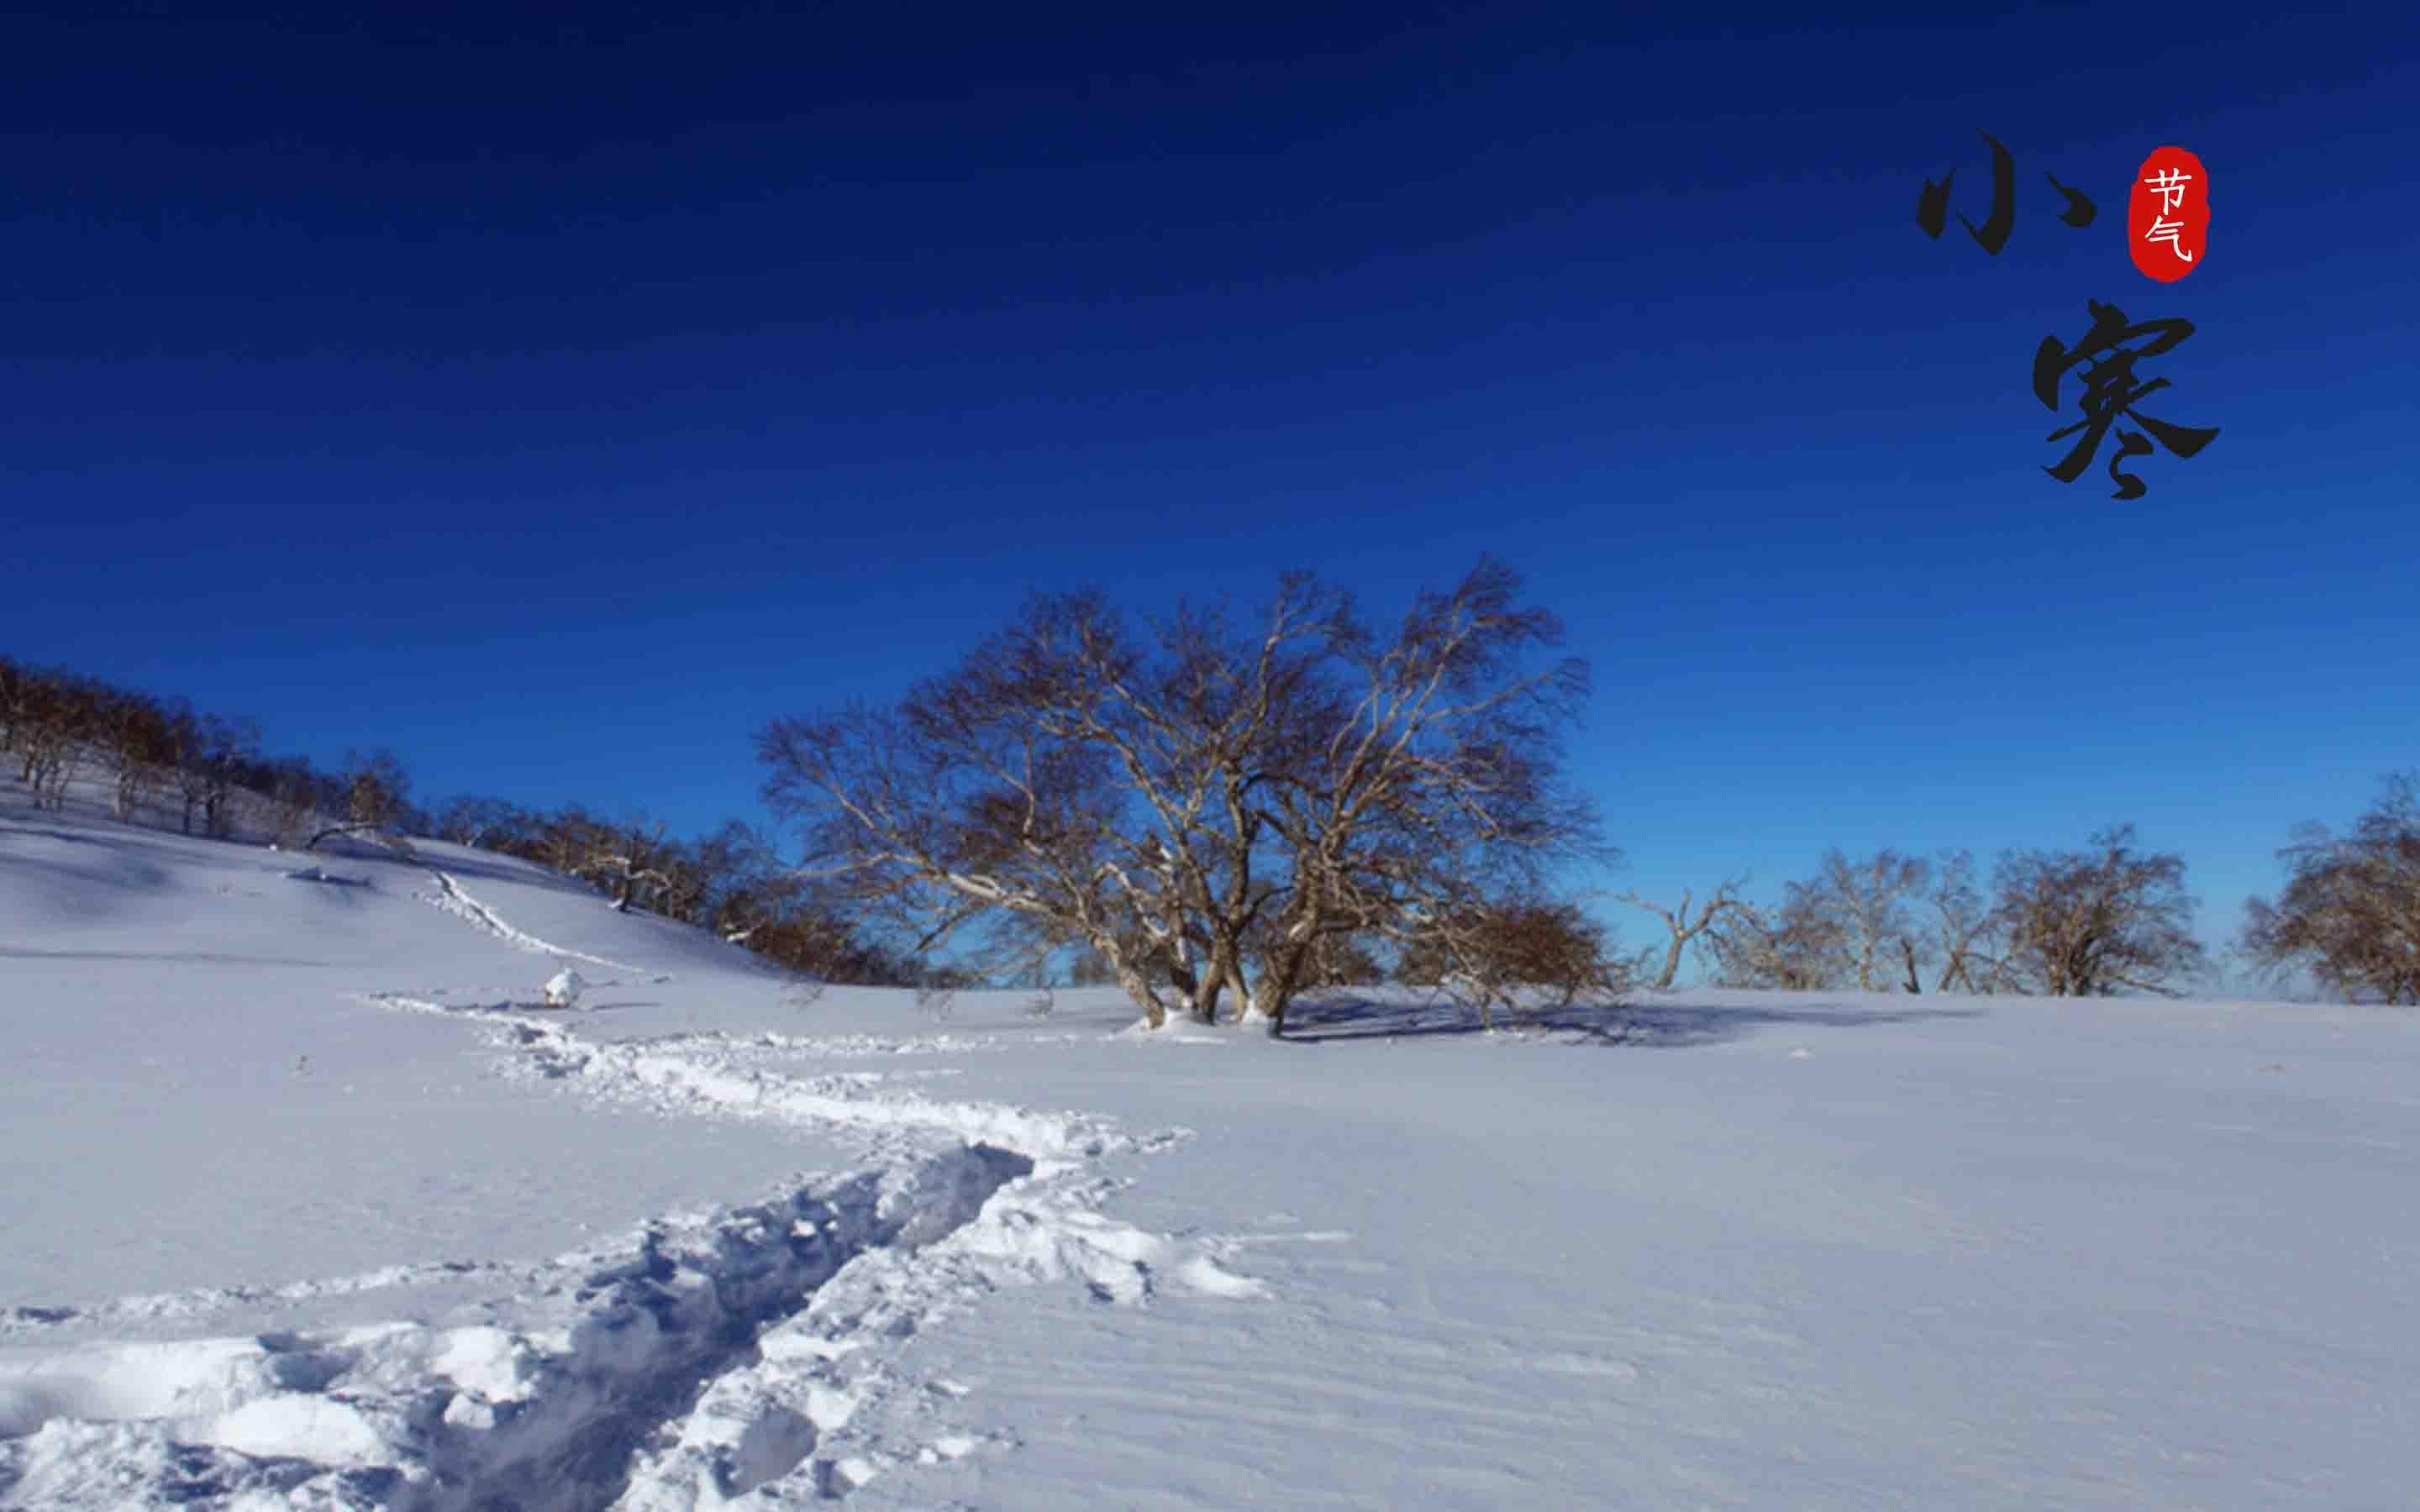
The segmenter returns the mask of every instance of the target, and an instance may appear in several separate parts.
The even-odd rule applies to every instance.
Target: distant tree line
[[[1484,562],[1451,591],[1424,593],[1395,626],[1373,628],[1342,593],[1295,574],[1248,621],[1191,607],[1138,628],[1094,592],[1041,595],[949,672],[916,685],[896,705],[772,720],[758,735],[768,802],[804,836],[803,861],[784,863],[773,840],[737,820],[693,841],[575,803],[549,812],[481,795],[417,806],[404,764],[388,750],[350,754],[341,771],[263,754],[255,723],[0,656],[0,745],[39,808],[60,808],[71,778],[91,770],[117,815],[225,838],[244,821],[303,849],[343,833],[404,850],[418,836],[513,855],[587,883],[613,905],[688,922],[826,981],[943,988],[988,980],[1116,984],[1153,1020],[1259,1016],[1277,1029],[1301,992],[1391,980],[1442,989],[1481,1013],[1671,986],[1692,954],[1714,985],[1793,990],[2094,995],[2172,993],[2213,964],[2195,935],[2181,856],[2142,850],[2130,825],[2102,830],[2076,851],[2009,850],[1985,874],[1969,853],[1827,855],[1770,906],[1746,902],[1741,877],[1669,904],[1622,894],[1663,926],[1655,945],[1619,956],[1557,866],[1609,859],[1591,811],[1563,786],[1559,754],[1587,685],[1583,664],[1546,656],[1560,630],[1501,566]],[[2249,899],[2235,957],[2275,979],[2299,974],[2349,1000],[2420,1004],[2420,774],[2400,773],[2345,834],[2305,825],[2280,856],[2288,878],[2278,897]]]
[[[124,820],[166,810],[184,833],[224,838],[234,833],[239,795],[272,814],[271,831],[282,841],[309,848],[336,833],[363,834],[399,843],[414,820],[402,764],[391,752],[355,753],[341,772],[321,772],[304,758],[266,758],[254,721],[196,712],[185,700],[165,701],[75,673],[29,667],[0,656],[0,750],[12,753],[37,807],[55,810],[63,805],[70,781],[90,765],[103,780],[114,813]]]
[[[2140,850],[2131,825],[2099,831],[2078,851],[2007,851],[1985,878],[1966,851],[1925,858],[1885,850],[1855,859],[1831,850],[1811,878],[1787,883],[1777,906],[1759,907],[1741,898],[1742,879],[1725,880],[1702,900],[1684,892],[1675,907],[1626,893],[1621,900],[1662,922],[1666,941],[1632,960],[1637,982],[1657,989],[1672,987],[1685,953],[1695,952],[1714,985],[1792,990],[2102,995],[2133,991],[2169,995],[2214,964],[2190,928],[2197,902],[2186,892],[2181,856]],[[2389,774],[2380,799],[2342,836],[2307,824],[2279,855],[2289,879],[2277,899],[2250,898],[2233,947],[2237,961],[2277,983],[2298,973],[2349,1001],[2420,1004],[2420,773]]]
[[[1741,880],[1726,880],[1692,910],[1689,895],[1670,909],[1631,894],[1623,900],[1662,918],[1669,938],[1651,984],[1670,987],[1685,947],[1698,951],[1713,982],[1724,986],[1912,993],[1941,992],[2089,996],[2127,992],[2174,993],[2173,981],[2206,969],[2208,953],[2190,930],[2195,901],[2184,892],[2181,857],[2139,851],[2131,825],[2095,833],[2086,849],[2070,852],[2011,851],[2001,856],[1987,882],[1965,851],[1926,859],[1886,850],[1854,860],[1836,849],[1824,855],[1814,878],[1788,883],[1777,907],[1758,907],[1740,898]]]
[[[340,834],[371,841],[409,856],[411,837],[449,841],[526,859],[590,884],[618,910],[643,910],[705,928],[779,964],[836,982],[914,987],[932,975],[915,957],[872,941],[778,861],[771,842],[737,820],[695,842],[677,841],[644,820],[608,821],[577,803],[549,813],[491,797],[455,797],[427,810],[412,802],[406,765],[389,750],[353,753],[340,771],[324,771],[303,757],[267,757],[255,721],[197,712],[183,700],[164,700],[71,672],[37,668],[0,656],[0,744],[39,809],[61,809],[71,779],[89,774],[102,778],[112,810],[119,819],[165,823],[188,834],[225,839],[256,825],[281,843],[309,850]]]

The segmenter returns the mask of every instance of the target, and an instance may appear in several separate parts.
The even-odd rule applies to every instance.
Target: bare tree
[[[115,811],[120,819],[135,819],[143,804],[155,798],[174,761],[175,750],[169,718],[156,701],[145,695],[114,688],[95,688],[89,701],[88,730],[111,776]]]
[[[21,758],[20,778],[30,785],[35,806],[55,810],[64,807],[66,792],[87,745],[97,736],[100,688],[60,673],[26,673],[15,690],[10,732]]]
[[[1388,978],[1387,968],[1368,941],[1356,935],[1339,933],[1321,935],[1305,974],[1305,989],[1358,987],[1380,983]]]
[[[839,885],[854,908],[879,910],[930,949],[963,929],[983,928],[1031,961],[1075,946],[1094,953],[1155,1025],[1180,1011],[1208,1021],[1226,994],[1281,1029],[1285,1009],[1343,936],[1397,939],[1533,873],[1548,856],[1577,850],[1590,834],[1586,812],[1556,789],[1553,735],[1584,686],[1575,664],[1525,671],[1521,653],[1555,638],[1552,618],[1512,604],[1517,579],[1485,563],[1450,594],[1425,594],[1392,638],[1374,638],[1343,596],[1292,575],[1248,631],[1218,612],[1185,609],[1139,638],[1097,593],[1044,595],[950,674],[921,684],[894,709],[773,721],[760,736],[770,804],[804,826],[808,870]]]
[[[2143,855],[2135,850],[2133,825],[2118,825],[2094,834],[2086,851],[2059,854],[2012,852],[2001,859],[1993,882],[2011,964],[2023,981],[2050,995],[2112,995],[2122,987],[2174,995],[2167,980],[2205,969],[2208,954],[2189,930],[2195,901],[2183,891],[2184,861],[2175,854]]]
[[[33,749],[37,736],[60,719],[62,696],[67,692],[64,676],[0,656],[0,748],[17,753],[21,761],[19,779],[31,783],[34,779]]]
[[[780,911],[767,904],[803,896],[807,887],[785,874],[771,839],[752,825],[730,819],[722,828],[696,842],[691,862],[705,887],[705,896],[692,904],[693,924],[705,924],[728,941],[745,941],[750,928]]]
[[[165,713],[170,771],[180,804],[179,832],[193,834],[196,816],[205,813],[209,795],[208,733],[204,719],[194,711],[189,702],[179,699]]]
[[[1925,894],[1931,875],[1927,862],[1886,849],[1854,863],[1836,848],[1824,855],[1817,877],[1805,887],[1805,905],[1811,918],[1821,921],[1821,933],[1841,958],[1840,976],[1853,976],[1859,991],[1886,991],[1896,984],[1919,992],[1916,963],[1920,952],[1909,902]]]
[[[755,954],[822,982],[891,987],[916,986],[923,976],[916,961],[868,937],[857,926],[826,907],[802,899],[794,899],[784,904],[774,904],[752,915],[752,921],[736,937]]]
[[[0,750],[15,751],[27,718],[35,675],[32,670],[6,656],[0,656]]]
[[[606,844],[600,833],[606,826],[579,804],[569,804],[555,812],[536,819],[517,855],[574,878],[582,875],[591,856]]]
[[[599,826],[594,833],[596,844],[582,865],[578,873],[607,889],[614,911],[626,913],[644,897],[675,885],[678,847],[669,840],[664,825],[639,818],[622,825]]]
[[[502,798],[475,795],[456,795],[440,806],[433,817],[435,837],[456,844],[479,848],[499,849],[525,835],[532,822],[530,815],[517,806]]]
[[[1736,911],[1752,912],[1736,895],[1745,879],[1728,879],[1720,883],[1693,917],[1691,913],[1692,893],[1684,888],[1677,907],[1668,909],[1628,891],[1618,900],[1653,914],[1665,923],[1669,936],[1664,958],[1648,986],[1659,992],[1671,989],[1684,951],[1700,938],[1726,913]]]
[[[347,814],[353,823],[375,829],[383,829],[396,822],[406,806],[409,778],[402,761],[390,750],[381,749],[366,755],[356,752],[349,755],[345,776]]]
[[[808,865],[859,910],[883,918],[931,945],[995,909],[1021,916],[1038,934],[1056,930],[1092,944],[1125,988],[1159,1022],[1168,1005],[1126,944],[1131,901],[1111,879],[1116,824],[1125,817],[1101,754],[1037,731],[1030,709],[985,687],[1001,652],[988,643],[954,680],[920,685],[896,710],[854,709],[822,718],[776,720],[759,738],[770,773],[766,796],[777,811],[803,820]]]
[[[317,826],[303,848],[314,849],[323,841],[337,835],[365,835],[409,854],[410,847],[396,831],[406,810],[409,777],[402,761],[391,751],[382,749],[369,754],[349,752],[345,771],[333,792],[338,802],[327,805],[343,814],[336,822]]]
[[[1519,1011],[1527,995],[1539,993],[1553,1007],[1568,1007],[1582,997],[1618,993],[1626,983],[1623,968],[1607,958],[1604,929],[1575,903],[1544,900],[1509,900],[1426,922],[1402,951],[1397,976],[1406,982],[1445,987],[1477,1011],[1483,1026],[1493,1028],[1495,1011]]]
[[[1560,733],[1575,722],[1588,685],[1586,665],[1570,657],[1531,665],[1534,656],[1559,643],[1562,626],[1551,613],[1517,604],[1518,579],[1502,565],[1484,562],[1450,593],[1423,593],[1390,639],[1376,640],[1343,609],[1330,620],[1330,643],[1346,670],[1332,694],[1306,693],[1292,726],[1301,733],[1269,785],[1268,821],[1286,849],[1292,875],[1277,916],[1280,943],[1264,958],[1253,1004],[1281,1033],[1284,1011],[1325,934],[1371,933],[1402,945],[1417,942],[1440,920],[1483,916],[1509,901],[1534,902],[1550,896],[1549,871],[1557,862],[1610,860],[1591,810],[1559,784]]]
[[[1794,991],[1838,990],[1849,983],[1849,964],[1838,919],[1823,905],[1814,888],[1804,883],[1786,884],[1784,903],[1775,911],[1742,903],[1722,913],[1702,933],[1699,947],[1711,962],[1713,980],[1721,986]]]
[[[773,842],[752,826],[734,819],[690,845],[670,847],[659,861],[666,879],[659,887],[655,902],[656,910],[685,922],[712,927],[721,902],[746,887],[761,886],[780,872]]]
[[[64,719],[54,722],[38,722],[29,726],[23,740],[22,775],[29,783],[35,807],[57,810],[64,808],[67,790],[74,776],[83,744],[76,724]]]
[[[2350,1002],[2370,995],[2386,1004],[2420,1003],[2420,773],[2390,774],[2375,805],[2358,820],[2350,835],[2338,839],[2318,825],[2305,825],[2294,844],[2278,853],[2289,871],[2289,880],[2276,903],[2250,898],[2239,948],[2256,965],[2273,974],[2300,967]]]
[[[231,795],[242,772],[257,764],[260,751],[260,734],[253,719],[209,716],[203,720],[199,756],[203,771],[201,790],[205,833],[221,838],[232,832]]]
[[[1976,884],[1973,856],[1965,851],[1944,852],[1935,864],[1927,896],[1933,914],[1933,956],[1941,963],[1933,991],[1946,992],[1955,987],[1977,995],[2016,990],[2005,950],[2000,946],[2002,918],[1986,901]]]
[[[288,757],[271,764],[267,772],[267,795],[271,804],[272,824],[277,841],[282,845],[297,846],[318,838],[325,792],[321,778],[306,758]]]

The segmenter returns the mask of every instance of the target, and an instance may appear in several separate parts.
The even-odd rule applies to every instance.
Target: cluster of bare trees
[[[772,841],[736,819],[694,841],[676,839],[663,824],[639,815],[613,820],[577,802],[550,812],[487,796],[463,795],[448,799],[427,817],[425,833],[433,838],[520,857],[589,884],[618,912],[647,912],[708,930],[720,937],[824,982],[913,987],[935,980],[936,968],[914,956],[876,942],[791,867],[782,864]]]
[[[2167,992],[2211,967],[2210,953],[2190,932],[2195,900],[2186,894],[2181,856],[2138,851],[2131,825],[2096,833],[2082,851],[2010,851],[2000,857],[1986,887],[1965,852],[1927,860],[1886,851],[1855,861],[1832,851],[1812,879],[1788,884],[1778,908],[1760,909],[1741,900],[1738,882],[1727,882],[1693,911],[1685,895],[1678,910],[1629,897],[1664,920],[1669,943],[1651,985],[1670,986],[1685,948],[1697,948],[1718,984],[1795,989],[1921,992],[1952,991],[2101,996],[2122,991]],[[2420,1004],[2420,773],[2389,774],[2377,801],[2342,835],[2307,824],[2278,855],[2289,875],[2276,899],[2250,898],[2234,950],[2240,961],[2274,980],[2301,975],[2345,1000]]]
[[[2131,825],[2095,833],[2086,849],[2069,852],[2012,851],[2000,856],[1986,889],[1968,853],[1952,852],[1931,860],[1885,850],[1857,860],[1830,851],[1812,879],[1789,883],[1777,908],[1759,908],[1739,897],[1740,882],[1728,880],[1693,910],[1686,895],[1675,910],[1632,896],[1625,900],[1663,918],[1669,939],[1652,985],[1671,986],[1684,949],[1695,947],[1722,985],[1805,990],[1922,991],[1947,992],[2106,995],[2124,990],[2173,993],[2173,982],[2206,969],[2207,952],[2190,931],[2195,900],[2184,892],[2181,857],[2138,851]]]
[[[2301,970],[2346,999],[2420,1004],[2420,773],[2389,774],[2377,803],[2341,838],[2316,824],[2304,826],[2280,856],[2289,878],[2276,901],[2251,898],[2238,947],[2254,964],[2275,974]]]
[[[1559,748],[1587,686],[1580,663],[1544,656],[1560,632],[1503,567],[1485,563],[1450,592],[1426,594],[1383,635],[1341,593],[1295,574],[1248,621],[1196,608],[1138,629],[1094,592],[1042,596],[951,671],[919,685],[895,706],[775,720],[759,734],[768,801],[804,831],[805,864],[784,864],[771,840],[737,822],[690,842],[643,818],[610,820],[576,803],[549,813],[482,796],[416,808],[403,764],[387,751],[350,755],[340,772],[263,755],[254,723],[0,656],[0,743],[39,806],[57,809],[79,772],[98,774],[116,811],[216,837],[233,833],[238,796],[283,840],[308,847],[343,833],[403,848],[417,834],[518,856],[589,883],[613,903],[692,923],[825,980],[912,986],[995,979],[1117,983],[1157,1023],[1175,1011],[1214,1022],[1223,1000],[1279,1027],[1300,992],[1392,980],[1447,989],[1480,1011],[1673,983],[1692,951],[1716,984],[1780,989],[2048,994],[2170,993],[2211,964],[2194,936],[2181,857],[2139,850],[2131,825],[2105,829],[2074,852],[2005,852],[1985,878],[1969,854],[1827,856],[1772,907],[1748,903],[1737,879],[1672,905],[1623,895],[1662,923],[1659,943],[1627,961],[1608,956],[1604,927],[1552,886],[1558,862],[1606,859],[1591,813],[1561,786]],[[2281,854],[2289,880],[2276,900],[2251,899],[2237,950],[2257,968],[2307,976],[2349,999],[2420,1003],[2420,774],[2401,774],[2344,836],[2310,825]],[[933,955],[952,944],[971,948],[947,969]]]
[[[1494,1006],[1515,1007],[1527,1000],[1538,1006],[1567,1007],[1584,996],[1611,997],[1630,984],[1629,964],[1609,955],[1606,929],[1573,901],[1517,900],[1496,906],[1467,909],[1435,921],[1435,927],[1416,933],[1398,945],[1395,980],[1405,984],[1436,987],[1479,1008],[1484,1022]],[[1362,975],[1333,985],[1377,980],[1373,975]]]
[[[341,772],[324,772],[303,758],[266,759],[253,720],[197,712],[184,700],[163,700],[97,679],[0,658],[0,749],[12,753],[37,805],[55,810],[64,804],[69,781],[88,766],[103,777],[116,816],[130,820],[170,812],[182,832],[224,838],[234,831],[236,795],[249,795],[267,805],[280,839],[308,847],[336,833],[365,834],[397,842],[420,819],[408,801],[409,776],[392,752],[352,753]]]
[[[1432,953],[1482,1008],[1506,1000],[1530,910],[1546,905],[1552,865],[1594,853],[1593,816],[1559,783],[1559,743],[1587,687],[1581,663],[1541,657],[1560,637],[1553,616],[1520,604],[1512,573],[1484,562],[1451,591],[1424,593],[1390,632],[1374,630],[1344,594],[1301,574],[1286,577],[1264,608],[1239,625],[1221,609],[1185,608],[1139,630],[1094,592],[1043,595],[951,671],[918,685],[896,705],[773,720],[759,736],[769,804],[801,826],[809,870],[848,903],[913,934],[922,949],[960,939],[1010,978],[1063,950],[1089,954],[1156,1025],[1174,1012],[1215,1022],[1222,998],[1280,1031],[1294,997],[1379,948]]]
[[[174,801],[179,825],[186,833],[226,834],[233,822],[229,797],[239,790],[266,791],[271,784],[271,770],[260,758],[258,733],[251,721],[198,713],[181,701],[165,702],[101,681],[0,657],[0,749],[13,754],[38,806],[55,810],[64,803],[69,781],[88,764],[105,776],[115,810],[124,819]]]
[[[696,842],[675,841],[659,824],[604,821],[577,804],[549,815],[492,798],[455,798],[430,813],[412,803],[406,765],[390,751],[355,752],[334,773],[299,757],[265,758],[254,721],[199,713],[184,703],[0,656],[0,743],[39,808],[62,807],[70,779],[89,771],[102,778],[117,818],[173,825],[186,833],[226,839],[242,827],[308,850],[340,834],[368,840],[409,854],[409,836],[441,838],[521,856],[590,883],[622,910],[639,908],[701,925],[773,960],[833,981],[916,986],[928,975],[914,959],[870,941],[777,861],[770,842],[737,822]]]
[[[440,806],[428,820],[430,837],[520,857],[592,885],[620,912],[644,911],[704,928],[767,958],[830,983],[922,986],[932,973],[914,957],[875,942],[778,856],[772,841],[736,819],[697,841],[682,841],[643,816],[613,821],[576,803],[548,813],[492,797],[458,796]]]

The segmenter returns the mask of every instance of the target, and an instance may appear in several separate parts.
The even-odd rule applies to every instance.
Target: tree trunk
[[[1209,957],[1197,985],[1192,1007],[1194,1017],[1204,1025],[1217,1025],[1218,1001],[1223,994],[1234,993],[1237,1002],[1236,1016],[1239,1022],[1249,1009],[1249,999],[1246,995],[1238,959],[1239,953],[1233,940],[1218,936],[1212,941]]]
[[[1202,987],[1199,979],[1182,953],[1171,953],[1166,966],[1168,980],[1178,999],[1194,1016],[1198,1017]]]
[[[1150,1026],[1156,1030],[1166,1025],[1166,1009],[1140,971],[1121,960],[1113,963],[1113,968],[1120,985],[1145,1012]]]
[[[1286,1012],[1307,963],[1311,935],[1307,933],[1301,940],[1285,942],[1275,950],[1262,975],[1255,1000],[1256,1005],[1268,1021],[1272,1037],[1282,1037]]]
[[[1240,1024],[1249,1013],[1252,1000],[1241,964],[1240,952],[1231,949],[1224,964],[1229,991],[1234,996],[1236,1021]]]
[[[1657,991],[1669,990],[1678,971],[1685,941],[1676,930],[1668,945],[1666,959],[1652,989]]]
[[[1218,1021],[1217,1010],[1219,997],[1226,985],[1225,975],[1215,970],[1201,975],[1194,983],[1189,1004],[1190,1013],[1195,1022],[1204,1025],[1215,1025]]]

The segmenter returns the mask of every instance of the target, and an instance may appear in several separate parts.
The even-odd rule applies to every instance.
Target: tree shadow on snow
[[[1917,1008],[1880,1010],[1867,1006],[1812,1000],[1792,1007],[1730,1003],[1652,1002],[1618,1000],[1496,1013],[1494,1026],[1499,1032],[1565,1039],[1611,1046],[1668,1048],[1716,1043],[1741,1039],[1766,1026],[1846,1027],[1987,1016],[1981,1008]],[[1349,994],[1326,994],[1298,1001],[1288,1010],[1284,1040],[1304,1043],[1476,1034],[1486,1028],[1475,1010],[1449,998],[1383,998]]]
[[[326,967],[335,963],[313,959],[208,952],[105,950],[76,950],[0,946],[0,958],[87,961],[165,962],[196,964],[270,965],[310,967]]]
[[[326,872],[321,866],[314,865],[301,869],[287,872],[284,875],[289,880],[321,884],[341,887],[375,887],[374,879],[365,876],[349,876]]]
[[[15,825],[0,826],[0,841],[22,835],[71,844],[109,858],[106,869],[73,868],[76,879],[137,891],[156,890],[170,885],[171,873],[166,863],[174,860],[166,848],[136,838]],[[37,872],[54,872],[62,864],[52,858],[15,855],[0,850],[0,865],[22,867]]]

